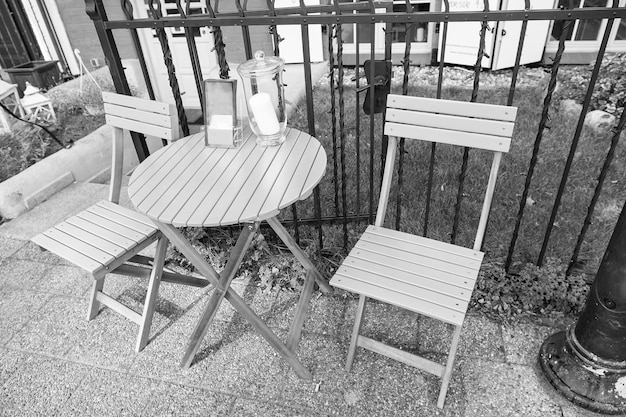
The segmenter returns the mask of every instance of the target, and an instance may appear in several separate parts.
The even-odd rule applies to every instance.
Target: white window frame
[[[586,53],[591,52],[596,53],[601,43],[604,32],[606,30],[607,20],[604,19],[598,32],[598,36],[596,40],[567,40],[565,43],[565,53]],[[615,40],[621,19],[616,19],[611,30],[611,34],[606,51],[609,52],[626,52],[626,40]],[[558,41],[549,37],[546,46],[545,53],[556,53],[558,46]],[[576,21],[572,33],[575,35],[579,25],[579,21]],[[626,7],[626,0],[619,0],[619,7]],[[607,7],[611,7],[612,0],[607,0]],[[580,0],[579,6],[582,6],[584,0]],[[552,33],[552,23],[549,34]]]

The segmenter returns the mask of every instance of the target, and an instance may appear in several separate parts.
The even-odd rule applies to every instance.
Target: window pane
[[[428,24],[424,22],[418,24],[414,24],[409,30],[409,35],[412,42],[427,42],[427,32]],[[392,42],[404,43],[407,35],[405,23],[392,23]],[[429,3],[412,3],[413,11],[421,11],[419,12],[429,11],[430,7]],[[407,8],[405,2],[397,3],[399,2],[394,2],[393,8],[393,12],[399,13],[400,12],[406,12]]]
[[[358,28],[358,37],[359,43],[370,43],[372,40],[372,28],[370,24],[360,24]],[[346,43],[355,43],[355,35],[354,33],[356,25],[348,24],[344,24],[342,27],[342,40]],[[339,3],[352,3],[352,0],[340,0]],[[360,13],[370,13],[369,8],[364,10],[360,11]],[[361,1],[367,1],[365,0],[358,0]]]
[[[601,19],[589,19],[580,21],[576,33],[575,40],[597,40],[599,36],[599,32],[601,27],[602,21]],[[585,0],[583,6],[584,8],[593,7],[607,7],[607,0]]]
[[[616,40],[626,40],[626,21],[624,20],[620,20],[618,30],[616,36]]]
[[[567,21],[558,20],[554,22],[553,27],[551,33],[551,40],[558,41],[560,38],[567,22]],[[557,9],[561,8],[565,9],[570,8],[570,0],[559,0],[556,7]],[[567,30],[568,33],[565,36],[565,40],[571,40],[573,32],[573,21],[569,21],[571,22],[568,27]]]

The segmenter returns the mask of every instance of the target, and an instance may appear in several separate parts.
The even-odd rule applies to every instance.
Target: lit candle
[[[268,93],[262,92],[253,95],[249,100],[249,107],[253,115],[260,134],[263,135],[272,135],[278,133],[280,130],[280,126]]]

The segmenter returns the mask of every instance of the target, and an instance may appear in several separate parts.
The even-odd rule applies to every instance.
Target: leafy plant
[[[575,314],[581,311],[584,305],[589,288],[589,284],[582,273],[565,277],[566,265],[560,260],[553,258],[548,258],[543,266],[539,267],[531,263],[527,263],[518,274],[507,275],[501,265],[488,264],[482,269],[471,301],[472,308],[500,316],[509,317],[522,314],[543,314],[556,311],[568,314]]]
[[[604,56],[591,100],[591,109],[604,111],[618,117],[620,116],[624,105],[626,101],[626,73],[623,72],[626,65],[626,53],[604,54]],[[590,81],[592,70],[595,64],[592,62],[584,71],[568,72],[566,76],[560,79],[561,84],[556,95],[559,98],[567,98],[579,101],[583,101]]]

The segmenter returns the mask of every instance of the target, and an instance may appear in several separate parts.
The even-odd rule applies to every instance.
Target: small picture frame
[[[237,79],[205,79],[203,87],[205,145],[213,147],[223,147],[227,148],[240,146],[241,142],[241,120],[237,110]]]

